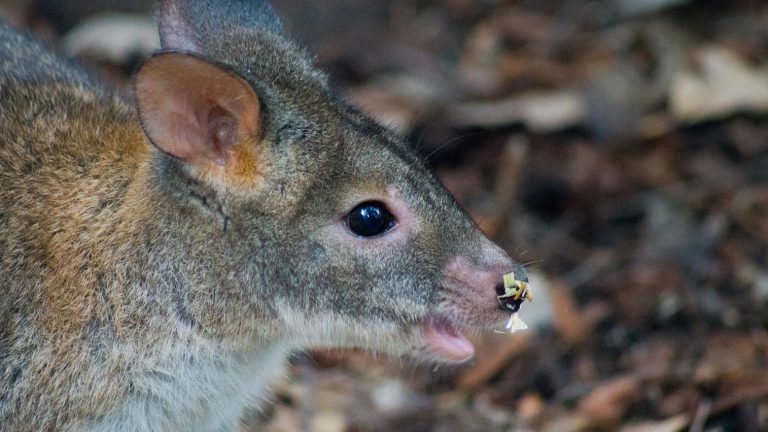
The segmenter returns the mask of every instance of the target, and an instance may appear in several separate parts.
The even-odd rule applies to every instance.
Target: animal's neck
[[[125,402],[98,422],[87,427],[90,431],[121,431],[124,425],[144,424],[146,430],[173,430],[196,431],[231,430],[246,407],[255,406],[268,397],[267,386],[282,373],[284,363],[289,351],[287,345],[277,342],[254,343],[249,349],[233,349],[190,335],[190,340],[180,343],[159,345],[152,357],[138,359],[132,366],[133,384],[131,393]]]

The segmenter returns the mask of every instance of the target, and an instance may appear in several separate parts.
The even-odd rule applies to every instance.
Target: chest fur
[[[201,345],[197,350],[179,350],[156,360],[149,360],[132,373],[132,394],[117,408],[99,420],[74,429],[95,432],[105,431],[145,432],[163,430],[181,430],[194,432],[225,431],[234,430],[244,410],[249,407],[257,406],[267,398],[269,385],[282,374],[288,353],[288,347],[278,343],[261,345],[246,352],[220,352]]]

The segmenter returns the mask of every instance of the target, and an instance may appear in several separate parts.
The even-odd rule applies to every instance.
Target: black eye
[[[347,225],[350,231],[357,235],[364,237],[374,237],[379,236],[385,233],[395,226],[396,222],[394,216],[388,211],[383,203],[375,201],[369,201],[357,205],[347,216]]]

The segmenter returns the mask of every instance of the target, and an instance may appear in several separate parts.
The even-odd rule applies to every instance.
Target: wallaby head
[[[185,217],[175,217],[173,229],[198,233],[180,258],[196,263],[201,279],[211,278],[212,283],[201,284],[221,294],[189,295],[189,313],[209,332],[231,337],[234,328],[239,336],[285,340],[300,346],[354,346],[442,361],[462,361],[472,356],[474,349],[458,328],[485,328],[502,325],[505,316],[496,303],[504,272],[523,270],[485,237],[402,140],[332,95],[326,77],[312,66],[312,59],[283,35],[281,24],[265,1],[168,0],[161,3],[158,16],[163,50],[144,62],[135,79],[137,107],[147,137],[159,150],[153,163],[154,180],[169,199],[164,206],[182,209]]]

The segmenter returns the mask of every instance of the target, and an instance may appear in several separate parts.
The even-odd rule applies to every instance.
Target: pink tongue
[[[424,335],[427,345],[438,353],[446,358],[446,360],[459,362],[467,360],[473,356],[475,351],[474,347],[470,341],[457,329],[449,322],[445,320],[437,320],[431,319],[425,324]]]

